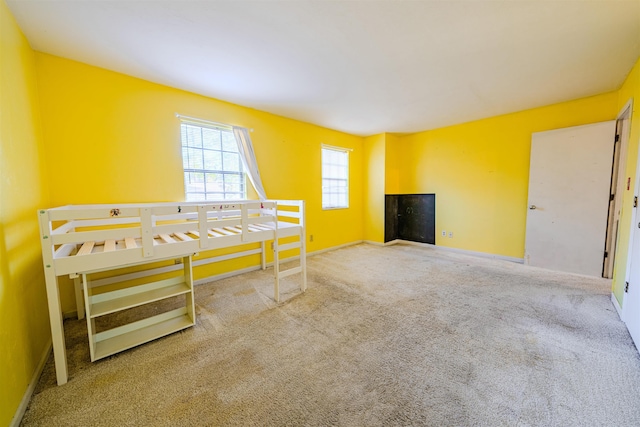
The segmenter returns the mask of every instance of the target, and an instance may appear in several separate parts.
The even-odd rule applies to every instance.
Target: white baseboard
[[[323,249],[311,252],[307,252],[307,256],[312,256],[331,251],[359,244],[366,242],[362,240],[357,240],[359,241],[355,241]],[[287,258],[288,261],[291,258]]]
[[[367,240],[361,241],[364,243],[370,244],[376,246],[389,246],[394,245],[399,243],[404,242],[404,241],[397,239],[391,241],[382,243],[383,242],[379,242]]]
[[[211,276],[194,281],[194,285],[198,285],[227,278],[254,271],[260,270],[262,268],[259,266],[253,266],[216,275]],[[316,255],[327,252],[362,243],[364,241],[356,241],[312,252],[307,252],[307,257],[315,256]],[[299,260],[299,255],[288,257],[281,260],[281,264],[286,264],[286,263]],[[273,267],[273,262],[267,262],[266,267]]]
[[[620,319],[624,321],[622,317],[622,308],[619,303],[613,292],[611,294],[611,299],[612,303],[616,310],[618,314]]]
[[[512,257],[500,255],[481,252],[467,250],[436,245],[425,243],[416,242],[403,240],[394,240],[388,244],[395,244],[400,243],[417,246],[433,248],[433,249],[446,251],[479,257],[501,260],[517,263],[524,264],[524,259],[522,258]]]
[[[376,246],[386,246],[386,244],[385,243],[368,240],[363,240],[362,243],[364,243]]]
[[[52,350],[52,341],[50,340],[47,344],[36,369],[27,388],[12,420],[9,426],[12,427],[18,427],[20,424],[25,413],[39,379],[43,371],[46,362]]]
[[[507,256],[500,255],[481,252],[467,250],[440,246],[435,246],[436,249],[454,252],[480,257],[492,259],[502,260],[517,263],[524,264],[524,258],[511,257]]]
[[[235,276],[254,271],[260,270],[262,268],[258,265],[259,266],[253,266],[241,269],[215,275],[200,279],[194,281],[194,285],[199,285]],[[267,266],[273,265],[273,263],[268,263]],[[289,260],[287,257],[287,261]]]

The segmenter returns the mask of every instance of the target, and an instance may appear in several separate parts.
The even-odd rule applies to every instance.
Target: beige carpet
[[[273,304],[271,270],[256,272],[196,287],[197,326],[95,363],[89,363],[85,321],[66,321],[71,382],[57,388],[52,358],[48,361],[22,425],[63,426],[594,426],[640,426],[640,357],[610,301],[609,281],[541,270],[507,262],[482,259],[433,249],[404,245],[383,248],[364,244],[309,257],[309,291],[299,296],[296,277],[287,278],[282,305]]]

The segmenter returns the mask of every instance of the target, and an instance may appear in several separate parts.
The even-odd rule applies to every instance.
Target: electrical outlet
[[[445,237],[446,237],[446,231],[444,230],[442,230],[442,236]]]
[[[449,231],[449,235],[448,233],[449,238],[453,238],[453,232],[451,231]]]
[[[309,239],[310,242],[313,242],[314,238],[313,234],[310,234]]]

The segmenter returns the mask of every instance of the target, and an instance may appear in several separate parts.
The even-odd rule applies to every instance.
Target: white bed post
[[[300,216],[299,223],[301,228],[300,231],[300,259],[302,279],[301,291],[305,292],[307,288],[307,279],[306,256],[306,235],[305,212],[305,201],[301,199],[299,206],[299,212]]]
[[[89,314],[87,317],[87,328],[89,340],[90,358],[92,362],[96,360],[95,353],[96,344],[95,335],[95,319],[91,317],[89,299],[90,301],[89,290],[90,286],[89,281],[88,274],[84,273],[82,276],[82,284],[84,292],[84,301],[87,313]]]
[[[55,273],[53,262],[53,254],[52,252],[53,246],[46,240],[50,239],[51,232],[49,218],[46,210],[39,210],[39,218],[41,233],[41,241],[43,257],[45,279],[52,336],[52,341],[57,379],[57,385],[64,385],[68,380],[67,364],[63,321],[57,277]]]
[[[83,294],[84,294],[83,289],[83,285],[79,276],[77,274],[72,277],[74,281],[75,294],[77,314],[77,319],[80,320],[85,317],[85,302]]]
[[[266,270],[266,241],[262,240],[260,243],[261,247],[261,268],[263,271]],[[264,216],[264,205],[261,204],[260,215],[260,216]]]
[[[280,296],[279,292],[280,280],[280,273],[278,239],[278,225],[277,206],[277,202],[274,202],[273,212],[274,218],[274,225],[275,227],[273,244],[274,254],[274,273],[275,277],[274,290],[274,300],[279,304]]]
[[[260,242],[261,244],[261,269],[264,270],[266,269],[266,243],[264,240]]]
[[[189,284],[191,291],[185,294],[186,300],[186,306],[187,312],[194,325],[196,320],[195,301],[193,293],[193,271],[192,254],[183,258],[183,262],[184,266],[183,273],[185,282]]]

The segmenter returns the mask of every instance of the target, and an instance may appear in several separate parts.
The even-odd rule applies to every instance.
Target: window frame
[[[185,201],[200,202],[213,202],[235,200],[247,200],[247,186],[246,173],[238,147],[233,132],[233,127],[221,124],[198,119],[189,120],[180,118],[180,143],[183,177],[184,195]],[[204,142],[203,129],[209,129],[214,131],[230,133],[235,143],[235,152],[224,148],[222,133],[220,135],[219,149],[213,148],[205,148],[203,142],[199,148],[197,145],[189,145],[188,136],[186,142],[182,139],[188,134],[186,130],[183,130],[183,126],[188,126],[198,128],[201,134],[200,139]],[[203,174],[203,192],[188,191],[188,187],[187,174],[195,174],[199,173]],[[205,168],[205,152],[215,152],[220,153],[220,158],[222,169],[209,169]],[[207,174],[215,175],[213,174],[222,175],[222,191],[207,191]],[[185,158],[185,148],[189,153],[193,150],[200,150],[202,168],[198,168],[188,167],[188,154]],[[225,170],[224,163],[224,153],[235,153],[238,157],[238,170]],[[227,190],[225,180],[227,176],[234,176],[232,175],[240,176],[240,191],[235,191]],[[208,198],[208,195],[219,194],[221,198]],[[228,195],[238,195],[231,198],[227,198]],[[193,197],[195,194],[202,197]]]
[[[350,205],[350,158],[349,153],[352,149],[321,144],[321,204],[323,210],[349,209]],[[332,191],[328,191],[331,187],[325,186],[325,180],[344,181],[344,187],[337,186],[336,189],[344,188],[345,198],[345,204],[343,205],[337,203],[334,205],[325,201],[330,195],[335,194],[341,195],[341,192]],[[329,152],[338,153],[345,156],[345,164],[333,164],[325,162],[325,152]],[[326,176],[328,175],[325,169],[325,166],[332,166],[344,169],[342,176],[338,177]]]

